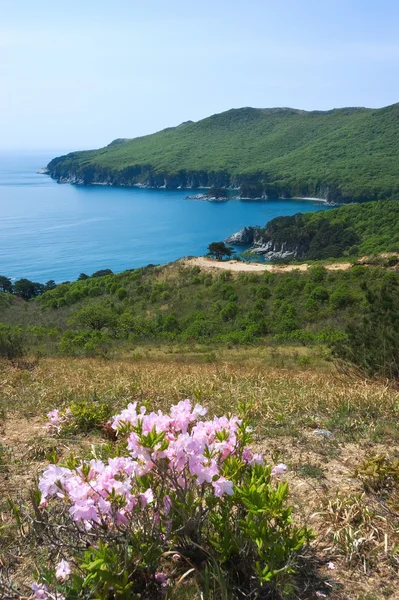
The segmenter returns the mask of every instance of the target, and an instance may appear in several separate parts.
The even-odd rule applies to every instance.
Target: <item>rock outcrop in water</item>
[[[250,227],[245,227],[241,230],[235,233],[228,237],[225,241],[226,244],[232,244],[238,246],[245,246],[253,244],[256,238],[257,234],[259,235],[260,229],[259,227],[248,226]]]

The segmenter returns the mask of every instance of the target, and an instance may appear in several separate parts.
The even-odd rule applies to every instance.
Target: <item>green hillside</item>
[[[308,343],[325,343],[340,339],[348,324],[357,322],[368,305],[368,291],[379,287],[388,275],[386,269],[357,266],[347,271],[329,271],[319,264],[305,272],[252,274],[243,272],[235,276],[229,272],[212,273],[179,262],[159,267],[149,267],[61,284],[28,302],[12,294],[1,294],[0,341],[2,335],[15,335],[32,349],[44,354],[94,355],[127,350],[138,344],[158,343],[175,344],[204,344],[210,347],[229,344],[263,344],[267,339],[272,345],[288,339]],[[399,287],[399,273],[391,270],[388,274],[392,283]]]
[[[294,254],[293,258],[298,258],[306,260],[314,260],[336,258],[347,256],[355,258],[368,255],[399,251],[399,204],[395,201],[382,201],[343,206],[327,211],[278,217],[270,221],[265,228],[250,228],[253,232],[257,246],[272,241],[277,250],[284,246],[285,250],[291,250]]]
[[[175,187],[241,186],[249,196],[265,193],[270,197],[317,196],[337,201],[399,198],[399,103],[381,109],[349,108],[308,112],[288,108],[260,109],[248,108],[234,109],[207,118],[195,123],[189,122],[146,136],[129,140],[116,140],[102,149],[72,153],[52,160],[48,166],[50,175],[60,181],[85,184],[106,183],[113,185],[138,185]]]

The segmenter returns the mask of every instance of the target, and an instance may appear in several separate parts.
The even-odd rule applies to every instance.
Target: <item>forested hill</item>
[[[277,258],[308,260],[316,260],[345,257],[357,258],[367,255],[374,255],[399,251],[399,201],[381,201],[343,206],[326,211],[278,217],[267,223],[265,227],[248,227],[238,234],[244,238],[241,243],[247,245],[252,243],[257,251],[272,259]]]
[[[266,193],[268,197],[314,196],[341,202],[353,200],[399,199],[399,103],[381,109],[349,108],[309,112],[287,108],[263,109],[247,108],[235,109],[195,122],[187,122],[151,135],[128,140],[120,139],[99,150],[76,152],[53,159],[48,166],[49,174],[60,182],[85,184],[134,185],[140,184],[152,187],[240,187],[242,196],[256,197]]]

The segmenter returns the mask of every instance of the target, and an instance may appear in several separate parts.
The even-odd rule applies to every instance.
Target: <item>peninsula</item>
[[[359,108],[340,108],[327,111],[306,111],[288,108],[259,109],[255,108],[232,109],[196,122],[189,121],[153,134],[133,139],[118,139],[102,149],[75,152],[53,159],[44,171],[59,182],[86,185],[133,186],[159,188],[236,188],[242,198],[265,198],[314,197],[337,203],[383,199],[399,199],[399,103],[381,109]]]

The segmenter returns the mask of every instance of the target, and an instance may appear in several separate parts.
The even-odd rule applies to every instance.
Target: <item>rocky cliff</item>
[[[244,227],[244,228],[228,237],[225,241],[228,244],[232,244],[238,246],[250,246],[249,251],[253,252],[260,255],[269,260],[286,259],[300,259],[304,257],[308,249],[308,245],[299,244],[293,241],[278,239],[274,239],[271,233],[266,229],[254,226]]]

